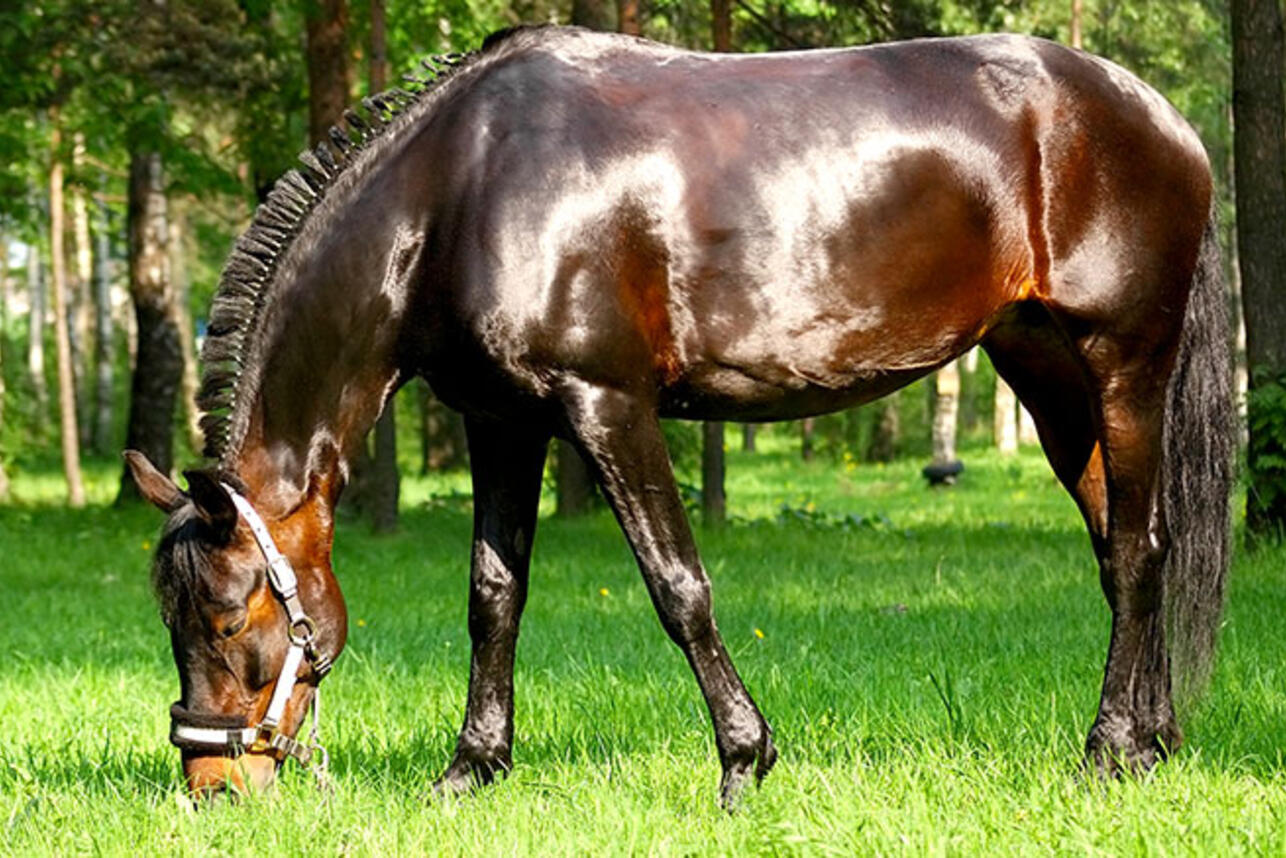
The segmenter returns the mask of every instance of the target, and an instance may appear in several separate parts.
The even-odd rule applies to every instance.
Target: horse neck
[[[398,352],[411,286],[424,241],[424,192],[406,180],[407,166],[393,163],[379,166],[360,178],[356,187],[340,189],[339,199],[301,234],[281,275],[283,284],[264,316],[244,439],[224,463],[243,479],[254,501],[270,517],[281,518],[315,506],[319,517],[328,521],[348,475],[348,463],[404,375]],[[401,152],[391,160],[409,161]]]

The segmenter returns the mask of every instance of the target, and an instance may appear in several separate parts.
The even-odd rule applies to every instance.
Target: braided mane
[[[298,155],[303,167],[286,172],[257,209],[251,223],[236,242],[225,265],[210,311],[207,335],[201,352],[202,380],[195,402],[204,413],[200,421],[205,437],[204,455],[221,460],[236,448],[249,418],[237,408],[265,307],[269,304],[280,263],[305,223],[337,180],[374,148],[372,144],[391,135],[390,129],[402,127],[411,108],[425,100],[425,96],[507,35],[487,39],[482,52],[443,55],[420,62],[425,74],[404,76],[408,89],[397,88],[362,100],[361,108],[345,111],[345,127],[331,127],[326,141]]]

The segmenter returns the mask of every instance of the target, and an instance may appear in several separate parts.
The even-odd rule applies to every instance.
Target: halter
[[[170,742],[181,748],[197,748],[238,756],[243,753],[264,753],[282,761],[292,757],[305,767],[317,759],[319,780],[323,778],[328,762],[328,753],[318,742],[319,688],[315,688],[310,708],[311,726],[308,742],[304,743],[280,731],[280,721],[297,683],[300,665],[306,657],[319,680],[329,672],[333,660],[316,648],[316,624],[305,611],[299,598],[297,577],[290,562],[277,548],[263,520],[246,499],[224,482],[224,486],[241,516],[249,526],[268,565],[267,576],[271,589],[286,611],[290,644],[265,714],[257,726],[225,727],[207,725],[224,720],[221,716],[195,717],[177,704],[171,710]],[[193,721],[205,721],[206,725],[197,724]]]

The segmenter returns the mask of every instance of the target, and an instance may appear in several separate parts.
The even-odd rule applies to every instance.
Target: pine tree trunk
[[[126,447],[143,453],[164,475],[173,471],[173,434],[175,403],[183,372],[183,356],[167,249],[168,234],[167,209],[161,155],[155,152],[133,152],[130,162],[128,215],[130,290],[135,312],[137,331],[137,355],[132,376]],[[128,466],[123,471],[117,504],[137,500],[140,496]]]
[[[1283,94],[1283,20],[1279,0],[1232,0],[1234,138],[1237,227],[1250,387],[1248,421],[1250,429],[1247,459],[1250,482],[1247,494],[1247,531],[1254,538],[1286,535],[1286,493],[1279,464],[1286,455],[1280,429],[1285,418],[1279,404],[1286,393],[1286,240],[1286,106]]]
[[[731,0],[711,0],[712,36],[713,50],[717,52],[732,52]]]
[[[609,31],[613,29],[614,21],[613,10],[608,0],[572,0],[571,23],[575,25],[602,31]]]
[[[1029,411],[1020,403],[1018,407],[1018,442],[1020,446],[1034,446],[1039,444],[1039,436],[1034,419]]]
[[[44,342],[44,332],[46,316],[46,291],[41,261],[38,249],[34,243],[28,247],[26,271],[29,311],[27,365],[36,405],[34,428],[35,434],[43,442],[47,424],[48,404],[48,393],[45,375]]]
[[[76,416],[76,395],[69,330],[63,232],[65,228],[63,195],[64,172],[61,151],[60,111],[51,108],[51,160],[49,178],[51,285],[53,300],[59,400],[61,451],[69,505],[77,509],[85,505],[85,497],[80,463],[78,426]]]
[[[1014,455],[1018,448],[1017,407],[1016,395],[1006,382],[997,375],[994,402],[994,440],[997,450],[1003,455]]]
[[[102,455],[113,449],[114,340],[111,299],[109,227],[106,206],[99,203],[99,226],[95,232],[94,247],[93,292],[94,296],[96,377],[93,428],[93,450]]]
[[[899,393],[895,392],[883,399],[877,421],[869,441],[865,457],[868,462],[891,462],[897,453],[900,438],[900,419],[897,404]]]
[[[639,0],[616,0],[617,12],[617,29],[620,33],[637,36],[641,34],[641,25],[639,13]]]
[[[450,409],[434,396],[427,383],[420,381],[421,444],[421,475],[440,470],[448,470],[464,466],[467,462],[467,442],[462,418],[458,413]]]
[[[756,444],[757,424],[746,423],[742,425],[742,448],[744,452],[756,452]]]
[[[725,468],[724,443],[724,423],[720,421],[704,421],[703,426],[702,484],[702,515],[706,526],[721,526],[726,520]]]
[[[586,514],[591,507],[596,492],[589,466],[581,457],[579,451],[570,443],[560,440],[555,442],[555,481],[556,515],[565,519]],[[615,17],[618,21],[621,15],[620,4],[613,10],[609,0],[573,0],[571,15],[571,24],[598,30],[610,31],[615,23],[613,11],[617,13]],[[637,23],[637,0],[625,0],[633,4],[635,23]],[[623,32],[629,31],[618,27]]]
[[[571,444],[561,439],[555,442],[556,452],[556,515],[565,518],[581,516],[588,512],[594,495],[594,488],[590,470],[577,449]]]
[[[397,464],[396,394],[391,394],[377,422],[374,432],[374,451],[370,511],[373,530],[377,533],[391,533],[397,531],[399,520],[400,475]],[[381,93],[387,86],[386,35],[385,28],[385,0],[371,0],[371,54],[369,64],[369,92]]]
[[[1072,47],[1078,49],[1083,48],[1082,30],[1083,12],[1083,0],[1071,0],[1070,35],[1069,42]]]
[[[188,446],[197,455],[204,448],[204,434],[200,426],[200,413],[196,405],[196,397],[199,387],[199,375],[194,328],[190,310],[190,280],[186,264],[187,252],[185,237],[186,216],[180,206],[170,211],[168,248],[175,301],[175,316],[179,335],[183,366],[178,402]]]
[[[815,418],[810,417],[800,420],[801,444],[801,459],[806,462],[814,460],[815,450]]]
[[[314,145],[326,138],[329,128],[339,123],[350,99],[350,77],[347,46],[348,0],[311,0],[306,6],[306,48],[309,86],[309,122],[310,138]]]

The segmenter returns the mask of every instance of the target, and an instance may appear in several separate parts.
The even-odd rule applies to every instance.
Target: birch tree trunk
[[[43,438],[46,429],[48,409],[48,393],[45,375],[44,342],[44,331],[46,315],[45,286],[41,260],[37,246],[33,244],[28,247],[26,267],[29,313],[27,365],[36,404],[34,429],[38,437]]]
[[[1016,454],[1018,447],[1017,402],[1015,393],[1001,377],[997,374],[994,401],[994,439],[997,450],[1004,456]]]
[[[73,371],[79,441],[81,447],[88,447],[91,441],[91,417],[89,403],[90,382],[89,357],[92,350],[91,302],[92,254],[86,189],[81,185],[74,185],[71,196],[74,244],[75,276],[71,292],[70,333],[73,361]],[[83,166],[85,151],[84,134],[77,132],[74,139],[72,162],[78,174]]]
[[[5,398],[6,392],[4,374],[4,352],[7,341],[10,295],[8,238],[0,232],[0,438],[4,437]],[[4,451],[0,448],[0,502],[8,501],[10,492],[9,481],[5,467]]]
[[[94,256],[93,279],[95,330],[95,363],[96,375],[93,429],[93,450],[102,455],[113,449],[114,337],[111,300],[109,227],[106,206],[99,203],[99,225],[94,234]]]
[[[60,421],[61,452],[69,507],[78,508],[85,506],[85,498],[79,455],[79,435],[76,414],[76,396],[69,331],[63,233],[64,227],[64,204],[63,193],[64,171],[61,152],[61,134],[59,109],[50,109],[51,135],[50,141],[51,155],[49,179],[51,286],[53,296]]]
[[[960,378],[959,369],[956,361],[952,361],[937,371],[936,378],[932,434],[933,463],[937,465],[945,465],[956,461],[956,449],[959,406]]]

